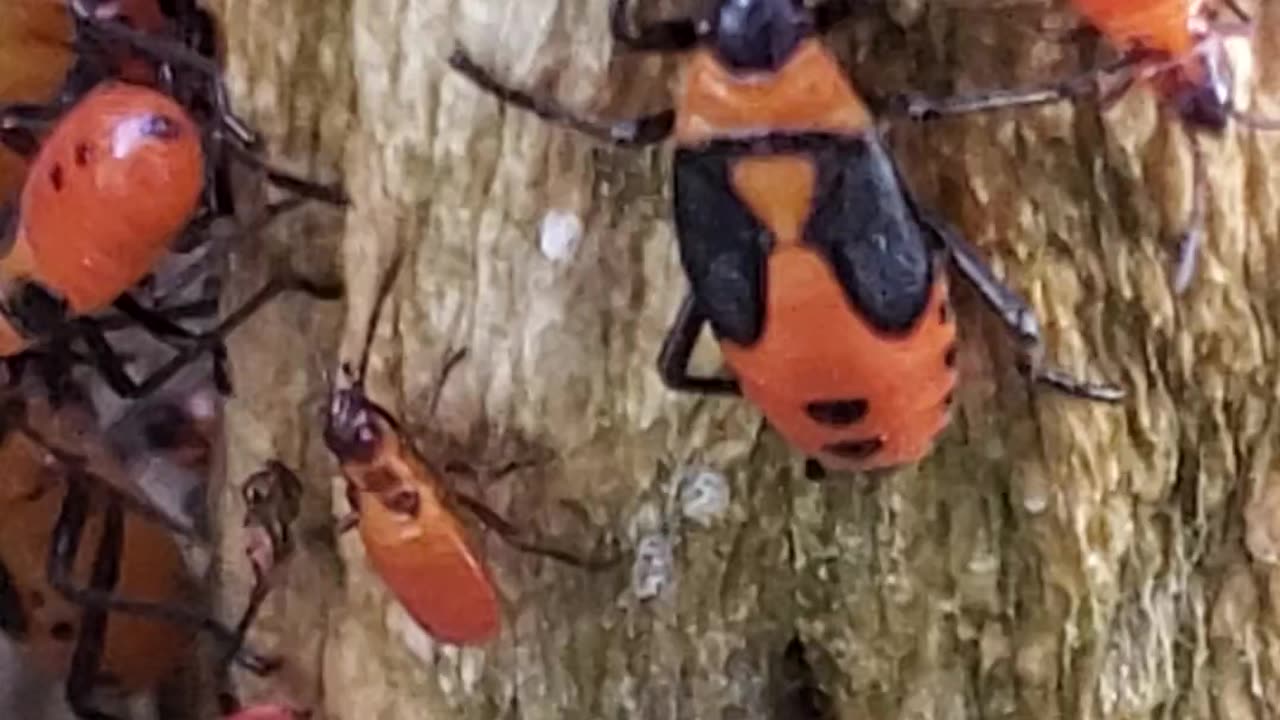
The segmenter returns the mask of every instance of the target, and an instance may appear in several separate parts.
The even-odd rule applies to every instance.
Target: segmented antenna
[[[353,383],[356,388],[362,388],[364,383],[371,355],[371,348],[382,309],[393,285],[403,264],[404,255],[402,250],[397,250],[376,292],[373,309],[371,314],[357,371],[353,379]]]

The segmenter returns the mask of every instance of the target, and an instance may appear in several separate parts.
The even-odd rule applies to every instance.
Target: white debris
[[[654,598],[674,582],[674,557],[670,539],[664,534],[656,533],[647,535],[641,539],[636,548],[635,557],[632,569],[632,589],[638,599],[647,600]]]
[[[582,221],[576,213],[552,209],[545,214],[540,224],[539,235],[540,250],[548,259],[558,262],[566,261],[574,255],[581,241],[584,229]]]

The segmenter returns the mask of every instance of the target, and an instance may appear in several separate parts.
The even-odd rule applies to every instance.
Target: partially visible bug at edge
[[[86,720],[112,720],[113,716],[100,710],[94,692],[105,685],[130,692],[152,689],[181,666],[197,631],[216,639],[226,658],[259,673],[271,672],[277,661],[243,649],[243,628],[232,629],[193,607],[197,590],[172,534],[186,531],[134,491],[81,405],[69,404],[55,410],[35,393],[8,392],[0,400],[0,456],[6,469],[0,497],[0,630],[16,641],[40,667],[66,678],[66,695],[71,708]]]
[[[1191,2],[1184,0],[1072,0],[1071,4],[1094,32],[1103,36],[1119,54],[1117,58],[1093,71],[1036,86],[1009,90],[977,92],[936,99],[907,94],[898,103],[911,117],[926,119],[1095,97],[1103,109],[1111,106],[1136,85],[1147,85],[1157,94],[1164,110],[1179,120],[1192,153],[1192,177],[1190,213],[1179,234],[1170,282],[1175,292],[1183,292],[1193,280],[1197,257],[1205,232],[1209,177],[1199,135],[1222,137],[1232,119],[1250,129],[1280,131],[1280,117],[1264,117],[1241,107],[1234,93],[1234,72],[1225,41],[1232,37],[1249,37],[1253,34],[1254,20],[1233,0]]]

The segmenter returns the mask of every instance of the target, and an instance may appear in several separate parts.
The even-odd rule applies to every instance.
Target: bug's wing
[[[933,250],[922,232],[890,156],[877,136],[870,134],[856,138],[843,139],[815,152],[818,178],[814,210],[805,229],[805,239],[823,252],[852,303],[868,321],[884,332],[904,332],[913,326],[929,301],[933,282]]]
[[[451,512],[441,505],[434,493],[423,492],[418,515],[408,516],[390,511],[372,495],[360,498],[360,532],[373,567],[406,610],[422,627],[439,640],[460,645],[482,643],[495,635],[499,626],[499,608],[497,596],[486,570],[468,543],[465,529]]]
[[[682,263],[691,284],[696,302],[718,337],[727,338],[743,346],[753,344],[762,331],[764,312],[764,293],[767,232],[761,223],[732,192],[730,186],[730,154],[708,148],[700,150],[683,149],[676,152],[674,186],[674,212]]]

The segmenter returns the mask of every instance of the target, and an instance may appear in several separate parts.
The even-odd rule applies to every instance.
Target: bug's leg
[[[697,308],[695,298],[690,292],[683,300],[665,339],[658,358],[659,372],[665,384],[675,390],[700,394],[719,395],[740,395],[740,388],[737,381],[729,378],[697,377],[689,374],[688,366],[699,335],[706,321]]]
[[[100,376],[115,393],[121,397],[133,399],[144,397],[146,393],[141,392],[138,384],[129,374],[125,366],[125,360],[113,347],[92,321],[86,320],[75,323],[77,334],[84,342],[94,367]]]
[[[939,219],[930,217],[917,208],[916,213],[949,253],[951,262],[1003,322],[1017,344],[1021,355],[1020,370],[1033,381],[1047,386],[1065,394],[1085,399],[1108,402],[1117,402],[1124,398],[1125,392],[1114,385],[1083,380],[1042,362],[1043,346],[1039,322],[1034,312],[1023,299],[997,277],[971,244]]]
[[[466,357],[468,349],[465,347],[448,351],[432,389],[427,408],[427,418],[433,418],[435,414],[444,386],[454,370]]]
[[[494,531],[506,542],[522,552],[548,557],[573,566],[595,571],[607,569],[617,564],[621,559],[621,553],[613,552],[603,557],[588,557],[563,548],[559,548],[537,543],[524,537],[524,532],[480,500],[461,492],[453,491],[450,496],[479,519],[485,526]]]
[[[1237,0],[1223,0],[1223,5],[1236,16],[1239,21],[1246,24],[1252,24],[1252,16],[1239,4]]]
[[[105,377],[115,392],[123,397],[133,398],[144,397],[158,389],[184,368],[205,353],[219,353],[225,337],[245,322],[266,304],[282,293],[295,291],[305,293],[317,299],[333,300],[341,297],[341,288],[337,286],[323,285],[295,275],[283,274],[272,278],[213,329],[200,335],[180,352],[140,382],[132,380],[117,363],[114,369],[109,362],[98,367],[113,374]],[[93,335],[97,334],[99,352],[105,342],[100,333],[92,332],[84,333],[86,341],[94,343]]]
[[[629,0],[610,0],[610,30],[615,41],[632,51],[677,52],[691,49],[698,41],[695,21],[688,18],[654,22],[638,28],[636,32],[632,32],[628,26]]]
[[[1208,183],[1207,172],[1203,151],[1198,141],[1196,133],[1188,129],[1186,133],[1192,158],[1191,210],[1184,228],[1179,235],[1171,285],[1174,292],[1180,294],[1186,290],[1193,277],[1205,232]]]
[[[86,609],[81,615],[80,627],[65,686],[65,694],[68,704],[78,719],[86,720],[121,720],[117,716],[105,713],[95,707],[92,697],[105,637],[107,612]]]
[[[1135,54],[1128,54],[1110,63],[1061,80],[1017,89],[965,93],[942,98],[930,98],[914,93],[906,93],[892,98],[884,104],[883,112],[887,114],[902,115],[914,120],[926,120],[973,113],[1050,104],[1100,95],[1099,80],[1104,77],[1131,68],[1140,58]]]
[[[128,293],[119,297],[112,305],[115,309],[141,327],[154,337],[163,341],[173,338],[194,339],[196,334],[177,324],[166,313],[145,307]]]
[[[268,181],[276,187],[300,196],[337,206],[345,206],[349,204],[349,197],[341,183],[325,184],[312,181],[275,166],[262,159],[251,147],[232,141],[226,145],[234,159],[263,173]]]
[[[218,301],[214,298],[203,299],[166,306],[150,311],[160,315],[169,322],[191,319],[205,319],[216,316],[218,311]],[[122,313],[113,315],[105,315],[94,319],[98,328],[106,333],[126,329],[138,324],[136,320]]]
[[[658,143],[669,137],[674,127],[675,115],[672,109],[626,121],[605,121],[579,115],[548,98],[541,98],[503,84],[488,71],[475,62],[465,50],[458,48],[450,55],[448,64],[483,90],[495,96],[503,102],[533,113],[550,122],[564,125],[601,141],[621,146],[637,146]]]
[[[73,469],[66,479],[66,493],[53,530],[46,571],[51,586],[69,600],[87,610],[125,613],[204,631],[225,647],[235,648],[236,661],[250,671],[259,674],[268,674],[279,664],[275,659],[262,657],[245,649],[236,633],[211,616],[176,605],[120,597],[111,592],[91,585],[86,587],[76,585],[71,575],[76,553],[82,539],[90,502],[89,492],[86,486],[90,483],[106,484],[104,480]],[[103,510],[103,548],[107,547],[106,539],[114,533],[123,533],[124,511],[118,501],[111,501]],[[118,564],[121,547],[117,546],[114,553]]]
[[[0,562],[0,630],[11,637],[20,639],[24,637],[29,627],[28,619],[26,615],[18,587],[14,582],[11,574],[7,567]]]
[[[114,716],[103,713],[93,706],[92,696],[104,646],[108,617],[106,609],[86,607],[82,609],[66,685],[66,696],[68,703],[78,717],[88,720],[114,720]],[[110,593],[115,587],[119,578],[119,562],[123,547],[123,524],[118,517],[113,521],[108,514],[91,569],[90,586],[97,590]],[[78,553],[80,535],[68,552],[72,558]]]

